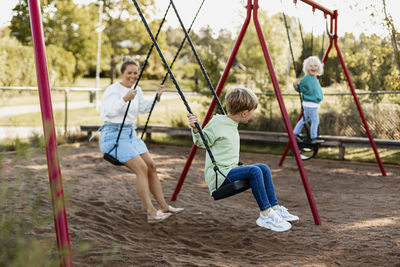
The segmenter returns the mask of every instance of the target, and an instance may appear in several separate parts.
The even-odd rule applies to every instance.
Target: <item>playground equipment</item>
[[[286,128],[299,170],[309,203],[313,216],[316,225],[320,225],[321,223],[317,209],[303,164],[302,160],[300,156],[300,152],[295,139],[290,122],[283,100],[273,66],[261,28],[258,18],[258,0],[247,0],[247,12],[245,20],[238,37],[235,43],[228,61],[217,86],[216,93],[219,96],[228,76],[230,70],[235,60],[235,58],[246,31],[250,22],[251,16],[253,13],[253,20],[256,28],[257,34],[264,56],[274,88],[276,97],[277,97]],[[172,201],[175,201],[183,183],[195,154],[197,150],[197,146],[192,146],[189,156],[174,192],[171,198]],[[210,119],[216,103],[214,97],[203,122],[202,128],[206,125]]]
[[[146,20],[136,0],[133,0],[135,6],[141,18],[143,23],[157,50],[159,55],[163,62],[187,110],[191,114],[193,114],[184,94],[183,93],[179,85],[158,44],[150,29]],[[215,188],[217,189],[212,194],[215,200],[219,200],[236,194],[244,191],[250,188],[250,184],[248,180],[238,180],[230,183],[226,185]],[[185,35],[193,51],[200,66],[204,76],[207,81],[210,88],[214,96],[213,100],[214,99],[218,104],[223,113],[225,113],[205,70],[187,31],[185,29],[181,19],[173,1],[171,0],[170,2],[185,33]],[[207,152],[214,167],[215,174],[216,180],[216,184],[218,184],[218,173],[226,179],[231,180],[222,173],[216,163],[215,159],[202,130],[202,129],[198,123],[194,123],[197,129],[203,142]]]
[[[247,0],[247,15],[238,37],[235,43],[225,68],[217,86],[216,93],[220,94],[232,66],[241,43],[243,39],[251,18],[253,12],[253,19],[262,50],[266,61],[270,76],[284,121],[289,138],[289,142],[286,147],[279,164],[281,166],[290,146],[291,146],[297,163],[302,180],[313,215],[315,224],[320,225],[320,221],[318,213],[304,168],[300,155],[298,146],[293,133],[280,91],[279,86],[268,51],[266,44],[258,19],[258,0]],[[325,17],[330,16],[330,28],[328,32],[329,40],[329,45],[325,53],[322,61],[326,62],[329,53],[333,45],[334,45],[356,104],[368,136],[370,142],[381,170],[383,176],[386,176],[386,174],[374,141],[372,137],[348,71],[337,43],[337,28],[338,10],[333,11],[311,0],[302,0],[300,1],[311,6],[313,11],[318,10],[322,11]],[[185,178],[198,148],[193,145],[184,168],[174,192],[171,198],[172,201],[175,201],[183,184]],[[204,127],[210,119],[215,106],[214,98],[206,115],[202,126]],[[292,1],[296,4],[297,0]],[[300,116],[298,120],[302,118]]]
[[[311,6],[313,13],[317,9],[323,12],[325,19],[329,14],[330,18],[330,27],[327,31],[329,39],[329,45],[322,59],[322,63],[325,63],[327,61],[329,53],[333,44],[335,48],[339,59],[355,102],[368,137],[371,145],[374,151],[376,159],[380,168],[382,175],[386,177],[386,173],[374,140],[372,136],[367,122],[363,111],[359,101],[353,84],[348,70],[343,58],[341,51],[338,45],[338,26],[337,28],[338,20],[338,11],[336,10],[332,11],[315,2],[311,0],[299,0]],[[286,156],[289,149],[291,140],[286,146],[278,166],[282,166],[284,160]],[[301,113],[297,121],[303,117]],[[296,4],[298,1],[296,0],[292,1]]]
[[[45,48],[44,42],[39,0],[28,0],[30,15],[30,20],[32,32],[32,37],[35,55],[36,68],[43,126],[46,145],[46,151],[49,179],[52,199],[52,203],[57,243],[61,266],[72,266],[72,257],[67,222],[63,191],[61,171],[57,151],[56,135],[52,107]]]
[[[39,0],[28,0],[33,43],[34,47],[36,66],[44,134],[46,141],[46,152],[54,218],[58,249],[62,266],[72,266],[72,260],[64,200],[60,166],[57,151],[56,136],[53,117],[44,42]],[[280,163],[281,165],[290,146],[292,147],[316,226],[321,224],[317,208],[309,184],[300,155],[298,146],[293,133],[270,57],[258,19],[258,0],[247,0],[247,15],[226,66],[217,86],[215,93],[219,96],[232,66],[239,48],[249,24],[252,13],[254,23],[270,76],[285,124],[290,142],[288,143]],[[358,99],[348,71],[337,43],[337,24],[338,14],[337,10],[332,11],[311,0],[300,0],[312,7],[313,11],[317,9],[323,12],[324,16],[330,16],[329,45],[322,61],[325,62],[332,47],[334,45],[362,120],[383,176],[387,176],[385,171]],[[175,201],[182,185],[198,147],[193,146],[172,198]],[[147,30],[175,85],[179,89],[179,86],[159,47],[147,25]],[[202,126],[206,125],[212,114],[218,98],[214,96]],[[178,90],[189,112],[191,113],[190,107],[188,106],[182,91]],[[136,0],[133,1],[138,10],[140,10]],[[197,123],[196,127],[201,133],[201,128]],[[146,22],[142,14],[141,14],[143,22]]]

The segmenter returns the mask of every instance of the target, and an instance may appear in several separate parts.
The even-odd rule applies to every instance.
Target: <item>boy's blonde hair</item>
[[[314,64],[318,65],[319,70],[318,72],[318,76],[322,75],[323,73],[323,65],[319,58],[316,56],[309,56],[303,63],[303,71],[306,75],[310,75],[309,74],[307,69],[310,64]]]
[[[226,108],[227,112],[234,115],[242,111],[247,110],[251,111],[252,110],[257,108],[258,104],[258,99],[254,92],[249,89],[245,88],[237,87],[227,92],[226,97],[225,95]]]

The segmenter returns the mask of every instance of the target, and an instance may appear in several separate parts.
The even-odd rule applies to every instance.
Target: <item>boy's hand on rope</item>
[[[294,86],[298,86],[300,83],[300,78],[298,78],[294,83],[293,82]]]
[[[135,97],[137,93],[137,91],[135,90],[129,90],[123,98],[124,101],[127,102],[135,98]]]
[[[198,121],[197,115],[193,114],[189,114],[187,115],[188,119],[188,122],[190,126],[193,130],[194,133],[197,133],[198,131],[195,125],[195,124],[199,122]]]
[[[160,101],[161,96],[163,92],[164,86],[165,85],[160,84],[157,88],[157,101]]]

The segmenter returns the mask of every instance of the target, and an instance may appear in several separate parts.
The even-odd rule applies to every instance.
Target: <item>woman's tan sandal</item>
[[[156,214],[154,216],[148,215],[148,217],[147,219],[148,223],[155,223],[160,222],[166,219],[172,215],[171,213],[165,213],[160,210],[157,210]]]
[[[176,214],[184,211],[184,208],[176,208],[169,205],[168,208],[169,209],[165,209],[161,211],[165,213]]]

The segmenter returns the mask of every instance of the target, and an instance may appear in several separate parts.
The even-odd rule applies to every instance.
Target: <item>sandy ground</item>
[[[256,226],[258,210],[250,190],[227,199],[215,201],[210,197],[203,179],[204,151],[198,152],[177,200],[173,205],[186,208],[185,212],[172,217],[162,223],[150,225],[146,222],[146,214],[135,191],[135,176],[124,167],[115,167],[104,161],[96,143],[82,143],[59,147],[65,195],[67,200],[67,214],[74,266],[169,266],[400,266],[400,201],[399,197],[400,167],[386,166],[388,177],[382,177],[377,164],[357,164],[335,161],[312,160],[304,163],[323,225],[315,225],[300,176],[294,158],[288,158],[282,168],[277,166],[279,157],[269,155],[242,153],[241,159],[245,164],[266,163],[271,166],[278,198],[281,204],[301,218],[288,232],[278,233]],[[43,206],[51,210],[48,193],[48,180],[45,155],[35,154],[29,160],[21,159],[12,163],[12,157],[4,157],[1,180],[11,182],[17,177],[29,177],[36,182],[32,194],[41,194]],[[158,167],[159,174],[167,199],[171,196],[189,152],[189,148],[155,145],[148,146]],[[39,238],[54,235],[54,227],[51,222],[45,230],[31,232]],[[93,244],[87,253],[79,253],[77,248],[83,240]],[[104,260],[106,255],[114,256]]]

